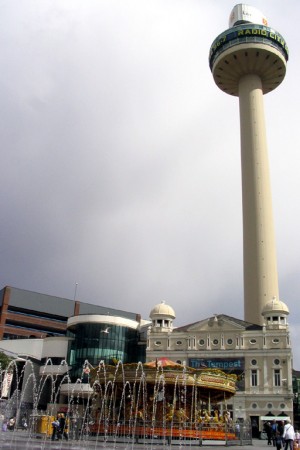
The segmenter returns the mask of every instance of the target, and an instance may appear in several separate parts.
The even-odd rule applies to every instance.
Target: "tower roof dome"
[[[264,307],[263,308],[262,313],[263,315],[275,313],[282,313],[286,315],[290,314],[289,313],[289,310],[286,304],[275,297],[273,299],[266,303]]]
[[[163,301],[161,303],[154,306],[150,313],[150,318],[152,319],[160,317],[175,319],[176,316],[175,313],[174,309]]]

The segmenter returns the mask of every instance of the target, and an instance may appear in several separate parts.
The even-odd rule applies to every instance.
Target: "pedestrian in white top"
[[[295,435],[294,428],[289,419],[288,418],[285,422],[283,436],[285,442],[285,446],[284,450],[289,450],[287,449],[293,450],[293,444],[295,437]]]

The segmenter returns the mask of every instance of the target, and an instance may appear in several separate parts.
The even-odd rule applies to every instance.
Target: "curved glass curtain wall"
[[[113,364],[116,360],[120,360],[124,363],[129,363],[141,361],[144,362],[145,358],[140,352],[138,347],[139,337],[139,332],[137,330],[122,326],[96,323],[77,324],[75,329],[71,332],[67,330],[67,335],[74,338],[70,342],[68,352],[68,364],[72,367],[71,374],[72,378],[81,378],[84,364],[87,359],[94,368],[102,360],[107,364]]]

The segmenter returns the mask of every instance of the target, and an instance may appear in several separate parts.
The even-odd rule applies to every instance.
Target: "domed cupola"
[[[150,312],[150,318],[152,321],[152,331],[167,332],[172,331],[173,327],[173,320],[176,316],[173,308],[162,301],[161,303],[156,305]]]
[[[277,328],[286,327],[287,323],[287,317],[289,314],[289,310],[286,304],[275,297],[273,299],[266,303],[262,310],[262,314],[264,318],[267,327],[272,327]]]

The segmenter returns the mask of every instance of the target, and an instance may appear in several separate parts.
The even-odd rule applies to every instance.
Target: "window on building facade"
[[[258,386],[258,376],[257,369],[252,369],[251,372],[251,386]]]
[[[280,369],[275,369],[274,372],[274,386],[278,387],[278,386],[282,385],[281,384]]]

